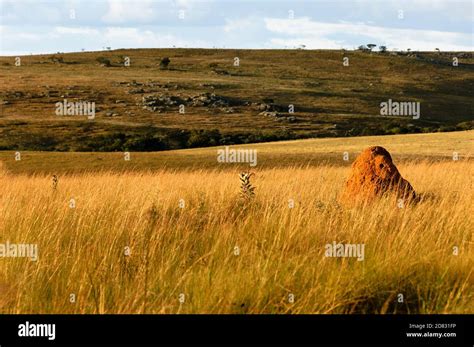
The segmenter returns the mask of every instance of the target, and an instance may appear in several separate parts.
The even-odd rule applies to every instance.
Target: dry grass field
[[[38,261],[22,258],[0,258],[0,312],[7,313],[392,313],[474,313],[474,275],[472,131],[444,134],[425,134],[374,138],[324,139],[258,145],[263,158],[268,155],[275,164],[254,168],[251,181],[256,195],[248,201],[241,199],[238,174],[243,168],[193,164],[208,155],[215,159],[215,149],[175,151],[175,162],[183,162],[187,170],[160,161],[160,153],[140,154],[142,160],[148,154],[160,163],[147,170],[144,164],[132,170],[118,169],[114,164],[99,166],[85,164],[100,156],[107,162],[121,153],[22,153],[21,169],[15,168],[12,152],[2,152],[3,173],[0,177],[0,242],[38,244]],[[338,198],[350,170],[349,165],[327,160],[328,152],[340,157],[343,149],[355,154],[374,142],[388,148],[401,173],[422,197],[420,203],[400,207],[390,195],[369,205],[349,207],[339,203]],[[325,257],[325,245],[334,243],[365,244],[364,259]],[[279,166],[277,158],[291,158],[299,150],[302,155]],[[59,173],[57,188],[52,187],[51,175]],[[78,171],[60,169],[75,162]],[[459,150],[459,160],[455,161],[449,156]]]
[[[395,162],[440,161],[452,161],[453,153],[457,152],[461,159],[472,160],[473,152],[474,131],[462,131],[460,132],[415,134],[388,136],[365,136],[349,138],[327,138],[263,143],[231,146],[236,149],[255,149],[258,153],[258,168],[271,168],[331,165],[349,167],[356,156],[366,147],[378,145],[383,146],[394,156]],[[157,170],[165,169],[170,170],[226,169],[233,168],[241,170],[249,170],[249,164],[233,163],[220,163],[216,161],[217,150],[224,147],[218,147],[152,152],[130,152],[130,161],[125,161],[124,152],[63,152],[19,151],[22,160],[15,160],[16,151],[0,151],[0,160],[4,163],[5,169],[14,174],[56,174],[97,172],[106,171],[121,172]],[[344,151],[348,153],[348,161],[343,160]]]

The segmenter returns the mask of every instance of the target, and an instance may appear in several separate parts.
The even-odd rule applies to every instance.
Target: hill
[[[135,49],[97,52],[23,56],[19,67],[15,65],[15,57],[0,57],[0,72],[2,79],[0,86],[0,149],[10,150],[87,151],[149,151],[304,138],[409,133],[471,129],[473,116],[472,102],[474,86],[474,60],[471,53],[430,53],[426,52],[404,53],[374,53],[355,51],[317,50],[236,50],[208,49]],[[420,119],[407,116],[380,116],[380,104],[389,100],[404,102],[420,102]],[[96,112],[93,120],[83,116],[58,116],[56,103],[66,100],[72,102],[95,102]],[[459,65],[455,67],[451,63],[454,56],[459,57]],[[167,56],[171,62],[165,67],[161,62]],[[343,66],[343,57],[348,57],[349,66]]]

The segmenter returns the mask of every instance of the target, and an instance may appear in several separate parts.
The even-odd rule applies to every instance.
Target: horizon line
[[[91,50],[71,51],[63,52],[59,51],[55,52],[33,53],[27,53],[13,54],[9,53],[5,54],[0,51],[0,58],[7,57],[36,56],[62,54],[93,53],[102,52],[111,52],[125,50],[200,50],[229,50],[252,51],[292,51],[290,50],[299,51],[348,51],[357,52],[355,51],[365,52],[357,48],[348,49],[344,48],[334,49],[336,48],[304,48],[300,47],[282,48],[245,48],[223,47],[153,47],[131,48],[101,49],[103,50]],[[437,49],[429,50],[409,50],[387,49],[384,53],[423,53],[427,52],[431,53],[435,52],[444,53],[474,53],[474,51],[464,50],[435,50]],[[368,52],[370,53],[383,53],[379,50],[375,49]]]

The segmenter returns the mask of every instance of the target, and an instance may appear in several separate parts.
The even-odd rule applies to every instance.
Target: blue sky
[[[473,2],[469,0],[334,0],[330,1],[306,0],[136,0],[0,0],[0,55],[13,55],[42,53],[102,50],[104,47],[121,48],[203,47],[208,48],[295,48],[303,45],[308,49],[353,49],[362,44],[372,43],[386,46],[390,49],[404,50],[408,48],[415,50],[473,50]]]

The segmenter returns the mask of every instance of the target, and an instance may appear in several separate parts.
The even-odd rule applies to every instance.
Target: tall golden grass
[[[57,189],[52,189],[50,175],[5,175],[0,177],[0,242],[39,244],[39,259],[35,262],[25,258],[0,258],[0,311],[6,313],[382,313],[474,313],[474,300],[472,200],[472,163],[465,161],[436,163],[422,162],[399,165],[400,171],[424,197],[420,203],[399,208],[391,197],[383,198],[369,205],[354,207],[340,206],[338,197],[350,168],[333,166],[280,168],[256,170],[251,183],[256,187],[255,196],[248,203],[239,198],[239,172],[232,170],[168,171],[133,173],[95,173],[60,176]],[[334,242],[365,244],[365,259],[324,257],[325,245]],[[76,204],[75,208],[68,207],[72,197]],[[289,199],[294,199],[294,208],[289,208]]]

